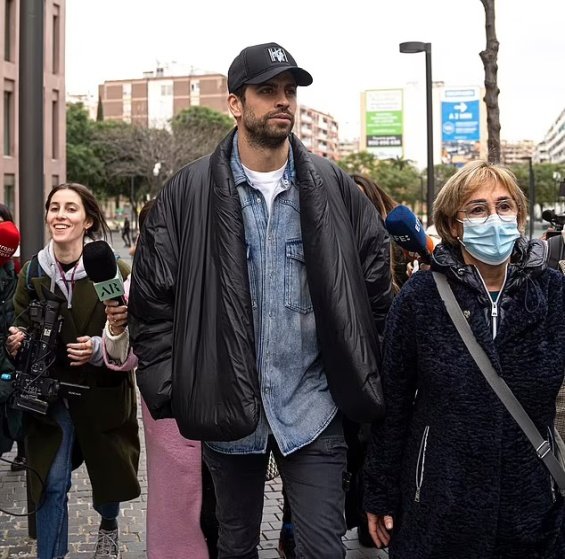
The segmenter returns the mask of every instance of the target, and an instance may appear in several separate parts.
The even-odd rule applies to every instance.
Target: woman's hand
[[[126,329],[128,316],[127,305],[119,305],[117,301],[113,300],[108,300],[104,302],[110,333],[114,336],[122,334]]]
[[[90,336],[82,336],[77,338],[77,342],[67,344],[68,357],[71,362],[70,365],[77,367],[88,363],[93,355],[93,344]]]
[[[390,532],[393,528],[393,516],[375,515],[371,513],[367,513],[369,534],[370,534],[376,546],[379,548],[387,547],[390,540]]]
[[[406,274],[409,278],[415,273],[420,270],[425,271],[431,269],[431,266],[420,261],[420,259],[416,259],[411,262],[408,262],[406,266]]]
[[[9,334],[6,339],[5,346],[8,353],[13,357],[14,357],[21,346],[25,337],[25,331],[13,326],[8,328]]]

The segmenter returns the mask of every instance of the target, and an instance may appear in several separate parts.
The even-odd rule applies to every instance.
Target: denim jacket
[[[316,324],[306,276],[300,220],[299,192],[296,185],[292,150],[289,150],[289,160],[282,179],[282,186],[275,198],[269,216],[263,195],[249,183],[240,161],[236,134],[233,140],[231,167],[241,202],[247,249],[247,259],[256,344],[257,366],[261,391],[262,411],[258,426],[254,433],[238,441],[206,443],[213,449],[225,453],[243,454],[266,452],[268,434],[273,434],[283,455],[287,455],[314,441],[335,416],[337,409],[329,390],[317,340]]]

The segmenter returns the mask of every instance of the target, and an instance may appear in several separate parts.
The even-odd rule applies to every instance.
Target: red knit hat
[[[13,222],[5,221],[0,223],[0,266],[2,266],[8,262],[13,255],[20,243],[20,234],[18,229]]]

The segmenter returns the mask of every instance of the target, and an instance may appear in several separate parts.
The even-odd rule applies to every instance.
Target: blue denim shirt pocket
[[[285,272],[284,287],[285,306],[291,310],[305,314],[313,311],[312,303],[309,291],[302,239],[291,239],[286,242]]]

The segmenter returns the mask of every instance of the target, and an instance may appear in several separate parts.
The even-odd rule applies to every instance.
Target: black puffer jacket
[[[259,417],[260,401],[242,212],[230,167],[233,133],[228,134],[213,154],[182,168],[163,189],[147,219],[136,254],[129,302],[130,328],[135,353],[139,357],[138,384],[154,418],[174,416],[184,437],[206,440],[236,440],[254,431]],[[309,287],[316,318],[321,351],[332,396],[342,411],[355,420],[365,421],[379,417],[383,411],[381,395],[379,337],[391,299],[388,236],[375,209],[346,174],[326,159],[311,155],[295,137],[291,137],[300,201],[302,234]]]
[[[551,476],[516,423],[493,392],[462,342],[439,296],[431,272],[418,272],[407,282],[393,304],[387,318],[383,371],[383,384],[387,414],[383,423],[374,429],[366,467],[365,510],[377,514],[393,514],[395,523],[390,548],[390,559],[508,559],[513,558],[562,559],[565,555],[563,498],[556,492]],[[506,284],[499,300],[500,318],[497,337],[493,339],[490,321],[491,302],[476,268],[463,264],[459,250],[439,244],[434,253],[433,269],[445,273],[478,341],[541,432],[547,437],[555,417],[555,401],[565,369],[565,329],[561,328],[565,311],[565,278],[554,270],[545,270],[545,248],[540,241],[517,240]]]

